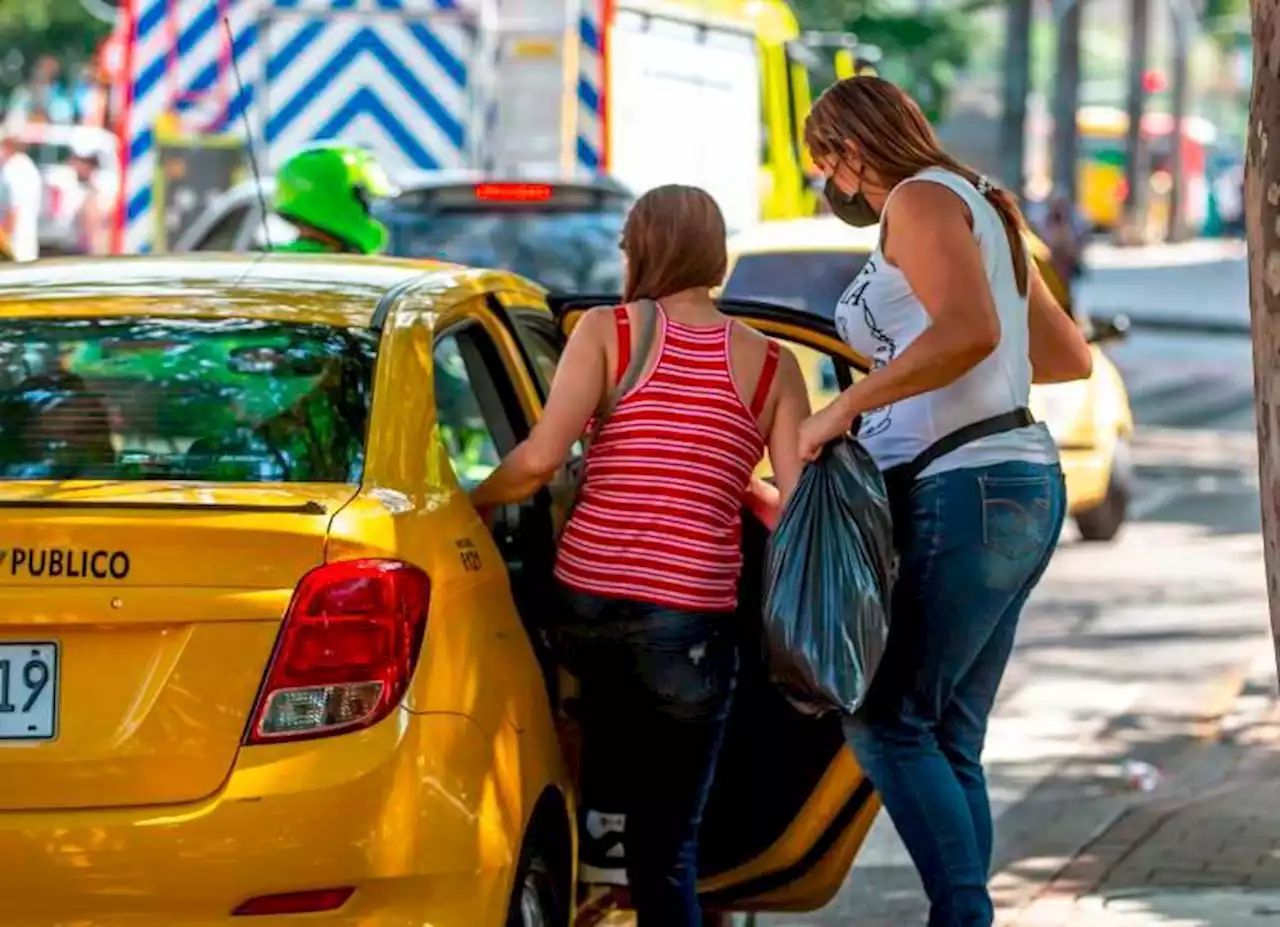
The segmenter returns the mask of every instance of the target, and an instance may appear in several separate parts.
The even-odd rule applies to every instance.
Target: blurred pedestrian
[[[30,79],[15,91],[10,101],[8,118],[30,123],[73,123],[75,115],[74,103],[60,83],[61,66],[57,58],[51,55],[42,55],[35,63]]]
[[[39,255],[39,223],[43,193],[43,180],[37,167],[11,130],[0,131],[0,226],[8,237],[14,260],[21,262],[36,260]]]
[[[618,402],[587,451],[585,483],[560,541],[556,571],[568,620],[561,630],[569,667],[581,680],[583,809],[581,858],[587,881],[628,882],[640,927],[697,927],[703,922],[697,899],[698,832],[728,717],[738,667],[737,630],[733,624],[741,566],[741,508],[767,444],[782,501],[799,479],[798,426],[809,410],[804,381],[795,357],[778,343],[721,314],[709,291],[723,283],[727,265],[725,223],[714,198],[699,188],[664,185],[639,198],[625,222],[621,243],[626,261],[625,305],[587,311],[569,338],[543,415],[528,437],[471,496],[479,508],[523,501],[551,480],[628,369],[647,371]],[[644,331],[654,331],[651,350],[644,340]]]
[[[1041,234],[1050,251],[1050,262],[1057,274],[1069,291],[1074,291],[1075,286],[1084,274],[1084,251],[1087,240],[1087,233],[1069,197],[1057,191],[1050,198]]]
[[[884,471],[894,508],[895,545],[900,557],[887,650],[861,710],[846,721],[846,733],[922,877],[931,904],[930,927],[990,927],[995,914],[988,888],[994,831],[981,759],[989,714],[1008,659],[1021,610],[1055,548],[1065,512],[1065,487],[1053,438],[1027,411],[1031,383],[1078,379],[1091,372],[1090,350],[1077,326],[1054,300],[1028,256],[1022,219],[1013,196],[946,154],[917,104],[892,84],[875,77],[855,77],[837,82],[818,99],[806,121],[805,141],[828,179],[826,192],[838,217],[855,226],[881,225],[880,245],[833,309],[842,338],[872,360],[872,371],[802,425],[801,456],[808,459],[860,421],[859,438]]]
[[[1212,192],[1224,235],[1230,237],[1241,237],[1245,234],[1244,207],[1244,170],[1242,165],[1233,164],[1215,178],[1212,185]]]
[[[82,66],[72,95],[76,121],[79,125],[97,128],[107,128],[107,108],[109,97],[109,88],[100,67],[96,63],[90,62]]]
[[[76,177],[76,188],[73,200],[75,211],[73,218],[76,231],[75,252],[82,254],[101,254],[107,251],[107,224],[109,205],[100,183],[100,154],[93,145],[82,142],[73,147],[68,163]]]

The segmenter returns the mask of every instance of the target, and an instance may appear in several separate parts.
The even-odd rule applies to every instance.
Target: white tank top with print
[[[1011,253],[1003,223],[993,205],[966,179],[946,169],[929,168],[906,180],[890,193],[890,198],[907,182],[934,182],[953,190],[967,205],[972,216],[974,234],[980,246],[1001,329],[1001,338],[996,350],[952,384],[863,414],[859,437],[882,470],[911,460],[939,439],[966,425],[1028,405],[1032,374],[1029,354],[1028,299],[1018,292]],[[834,315],[840,338],[872,361],[873,369],[886,365],[907,348],[929,325],[931,319],[900,269],[888,263],[879,247],[840,298]],[[1059,452],[1045,424],[1039,423],[981,438],[940,457],[921,473],[921,477],[958,468],[987,466],[1008,461],[1056,464]]]

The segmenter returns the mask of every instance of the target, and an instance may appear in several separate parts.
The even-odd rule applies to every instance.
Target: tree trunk
[[[1280,24],[1280,0],[1253,0],[1254,71],[1246,155],[1245,196],[1257,422],[1264,545],[1273,640],[1280,671],[1280,414],[1280,225]]]
[[[1033,15],[1033,0],[1008,0],[1006,15],[1006,40],[1002,119],[1001,123],[1002,173],[1001,180],[1006,189],[1014,195],[1021,204],[1025,201],[1025,173],[1027,101],[1030,90],[1030,37]]]
[[[1126,109],[1128,117],[1125,163],[1126,196],[1118,233],[1121,244],[1138,244],[1145,240],[1148,202],[1147,190],[1150,174],[1147,162],[1147,146],[1141,131],[1142,118],[1146,110],[1147,94],[1144,85],[1150,39],[1150,18],[1151,0],[1130,0],[1130,21],[1128,79]]]

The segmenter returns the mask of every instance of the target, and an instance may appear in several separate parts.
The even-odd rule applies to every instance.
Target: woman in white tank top
[[[846,722],[846,734],[917,866],[931,903],[930,927],[991,927],[994,916],[989,892],[993,824],[981,759],[987,721],[1012,646],[1020,611],[1048,563],[1065,515],[1065,492],[1056,448],[1047,430],[1027,412],[1031,383],[1087,378],[1091,368],[1090,349],[1074,323],[1053,299],[1028,256],[1016,200],[944,153],[918,106],[896,87],[876,77],[855,77],[834,84],[816,103],[805,125],[805,141],[827,177],[827,197],[836,215],[853,225],[881,224],[881,244],[834,308],[841,338],[872,360],[872,371],[803,423],[800,454],[807,460],[858,423],[858,435],[885,473],[894,507],[895,542],[900,558],[887,651],[862,710]]]

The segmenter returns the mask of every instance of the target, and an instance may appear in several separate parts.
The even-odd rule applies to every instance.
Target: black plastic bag
[[[828,444],[818,460],[806,466],[769,542],[767,551],[764,627],[773,679],[800,711],[813,715],[836,711],[852,714],[861,704],[883,655],[888,634],[894,555],[891,507],[882,474],[865,448],[849,437]]]

